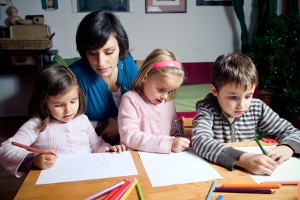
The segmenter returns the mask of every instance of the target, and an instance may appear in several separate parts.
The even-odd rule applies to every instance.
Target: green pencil
[[[258,145],[259,146],[261,150],[264,155],[268,156],[267,152],[266,152],[257,138],[255,136],[255,140]]]
[[[139,197],[139,200],[144,200],[144,199],[141,189],[140,184],[137,182],[136,186]]]

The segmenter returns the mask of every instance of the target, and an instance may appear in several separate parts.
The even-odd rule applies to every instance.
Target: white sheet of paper
[[[82,154],[58,154],[58,157],[54,166],[46,170],[42,170],[36,184],[46,184],[84,180],[96,179],[114,177],[133,175],[137,175],[138,174],[132,157],[130,151],[126,151],[121,153],[104,153]]]
[[[280,165],[278,165],[274,172],[273,172],[271,176],[265,175],[254,175],[249,173],[250,176],[258,183],[260,183],[268,181],[300,181],[300,160],[294,157],[293,157],[288,160],[284,162]],[[262,153],[259,147],[255,147],[243,147],[235,148],[242,150],[246,152],[257,153]],[[262,147],[265,149],[270,148],[270,146],[266,146]],[[271,147],[275,147],[273,146],[271,146]]]
[[[192,149],[180,153],[162,154],[154,153],[138,152],[142,161],[144,167],[150,180],[152,187],[164,186],[168,185],[181,184],[196,182],[207,181],[215,179],[223,179],[208,163],[203,159],[194,153]]]

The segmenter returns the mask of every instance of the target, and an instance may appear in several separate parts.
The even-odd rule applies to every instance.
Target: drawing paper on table
[[[268,181],[299,181],[300,183],[300,160],[297,158],[293,157],[288,160],[277,166],[277,167],[271,176],[263,175],[258,175],[248,174],[258,183],[260,183]],[[243,147],[235,148],[241,150],[242,150],[246,152],[256,153],[260,153],[261,155],[261,151],[259,147],[258,146],[256,147]],[[269,146],[264,146],[264,150],[265,149],[269,148]]]
[[[41,170],[40,176],[38,178],[36,184],[46,184],[62,182],[66,182],[83,180],[98,179],[103,178],[124,176],[133,175],[137,175],[138,173],[131,155],[130,151],[126,151],[121,153],[105,153],[83,154],[59,154],[54,166],[46,170]]]
[[[206,181],[216,179],[222,179],[218,172],[213,169],[206,161],[194,153],[192,149],[188,149],[187,151],[179,153],[163,154],[154,153],[138,152],[151,183],[153,187],[163,186],[177,184],[182,184],[186,183]]]

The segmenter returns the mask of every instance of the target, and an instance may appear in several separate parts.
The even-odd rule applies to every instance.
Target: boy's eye
[[[237,97],[235,96],[229,96],[230,99],[237,99]]]

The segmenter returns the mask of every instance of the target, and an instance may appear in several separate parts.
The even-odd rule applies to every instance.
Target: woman
[[[107,142],[113,145],[119,143],[118,123],[117,122],[118,109],[122,95],[129,90],[134,79],[138,71],[138,69],[129,51],[129,43],[127,34],[117,17],[111,13],[102,11],[95,11],[85,16],[79,25],[76,36],[76,41],[77,49],[82,59],[73,63],[70,67],[76,76],[81,87],[86,97],[87,103],[87,109],[86,114],[92,122],[96,129],[97,134],[101,136]]]

